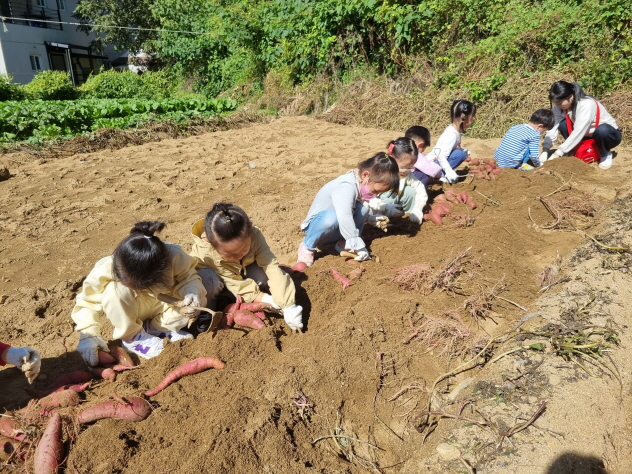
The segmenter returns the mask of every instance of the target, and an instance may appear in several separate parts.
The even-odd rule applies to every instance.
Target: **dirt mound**
[[[512,329],[539,296],[541,271],[588,240],[584,232],[612,246],[597,230],[606,216],[603,210],[581,221],[582,231],[545,229],[556,220],[539,199],[590,198],[608,207],[630,169],[623,149],[608,173],[573,158],[561,158],[532,173],[505,169],[495,181],[468,180],[453,187],[474,196],[477,210],[459,209],[474,218],[473,225],[464,228],[447,219],[442,227],[427,223],[420,228],[398,219],[387,234],[368,228],[371,251],[380,258],[361,264],[365,272],[345,291],[330,273],[331,268],[348,275],[355,267],[324,251],[304,276],[296,277],[298,301],[306,310],[306,333],[293,335],[280,319],[272,317],[268,327],[260,331],[229,330],[170,345],[160,357],[141,363],[141,368],[121,374],[115,383],[99,382],[86,393],[88,403],[116,394],[135,395],[158,383],[169,370],[190,359],[206,355],[220,357],[228,368],[186,377],[152,398],[156,410],[144,421],[136,423],[113,420],[100,421],[78,434],[69,453],[67,472],[268,472],[273,473],[458,472],[456,467],[438,468],[434,448],[448,435],[444,423],[423,445],[417,417],[425,410],[433,381],[456,366],[482,349],[490,338]],[[2,269],[1,340],[37,347],[45,358],[39,388],[59,374],[82,368],[69,315],[76,290],[95,262],[112,251],[137,220],[160,219],[168,223],[164,239],[190,249],[189,227],[217,201],[226,200],[242,206],[259,226],[282,263],[293,263],[302,234],[298,227],[319,187],[380,149],[400,133],[337,125],[302,117],[287,117],[266,124],[113,150],[100,151],[11,167],[12,178],[0,184],[0,265]],[[391,282],[399,269],[422,263],[437,273],[464,251],[469,263],[449,291],[408,291]],[[25,380],[13,367],[0,371],[0,408],[13,409],[26,405]],[[466,301],[493,289],[488,313],[476,316]],[[465,139],[463,144],[481,156],[489,156],[499,141]],[[417,336],[424,321],[434,319],[438,330],[425,338]],[[546,454],[547,461],[562,452],[562,442]],[[460,331],[447,330],[442,322],[456,322]],[[437,185],[429,190],[432,197],[441,191]],[[436,338],[449,333],[445,343]]]

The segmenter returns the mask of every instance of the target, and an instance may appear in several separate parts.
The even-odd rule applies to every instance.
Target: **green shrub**
[[[18,84],[13,83],[11,76],[2,74],[0,77],[0,101],[15,100],[20,100],[24,98],[24,93]]]
[[[115,99],[132,98],[155,99],[162,99],[172,97],[182,82],[179,76],[167,71],[160,71],[156,72],[148,71],[140,75],[132,71],[117,71],[111,70],[102,70],[99,74],[90,76],[84,85],[79,87],[82,98]]]
[[[103,70],[98,74],[89,76],[87,82],[78,88],[82,98],[112,99],[127,98],[148,98],[145,89],[144,83],[140,76],[132,71],[118,71],[111,69],[109,70]]]
[[[32,99],[51,100],[71,100],[77,98],[77,92],[70,78],[69,73],[61,71],[46,70],[38,73],[31,82],[23,86],[23,90],[28,98]]]

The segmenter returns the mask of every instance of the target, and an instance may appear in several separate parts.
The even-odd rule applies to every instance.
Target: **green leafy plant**
[[[77,92],[68,73],[60,71],[46,70],[36,74],[32,81],[23,87],[26,96],[31,99],[47,100],[71,100],[77,98]]]
[[[21,88],[17,84],[13,83],[12,77],[9,75],[0,75],[0,101],[15,100],[20,100],[24,98],[24,93]]]

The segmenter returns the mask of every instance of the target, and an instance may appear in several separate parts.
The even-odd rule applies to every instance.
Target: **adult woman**
[[[565,81],[557,81],[551,87],[549,93],[556,125],[546,134],[543,144],[543,153],[541,157],[546,160],[547,153],[557,138],[558,130],[565,140],[549,159],[557,158],[572,152],[583,140],[591,138],[595,140],[596,149],[600,152],[599,167],[605,170],[612,166],[612,155],[611,150],[621,143],[621,133],[615,120],[601,103],[592,97],[586,94],[578,83],[569,83]],[[566,120],[567,115],[572,123],[572,131],[570,135]]]

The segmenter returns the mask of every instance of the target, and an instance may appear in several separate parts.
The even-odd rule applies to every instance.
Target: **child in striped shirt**
[[[532,115],[528,123],[516,125],[510,128],[504,136],[499,147],[495,150],[494,157],[499,167],[518,168],[525,170],[530,170],[543,164],[540,159],[539,146],[539,141],[541,134],[554,127],[554,119],[553,112],[548,109],[538,109]],[[533,165],[532,167],[528,162],[529,160]]]

